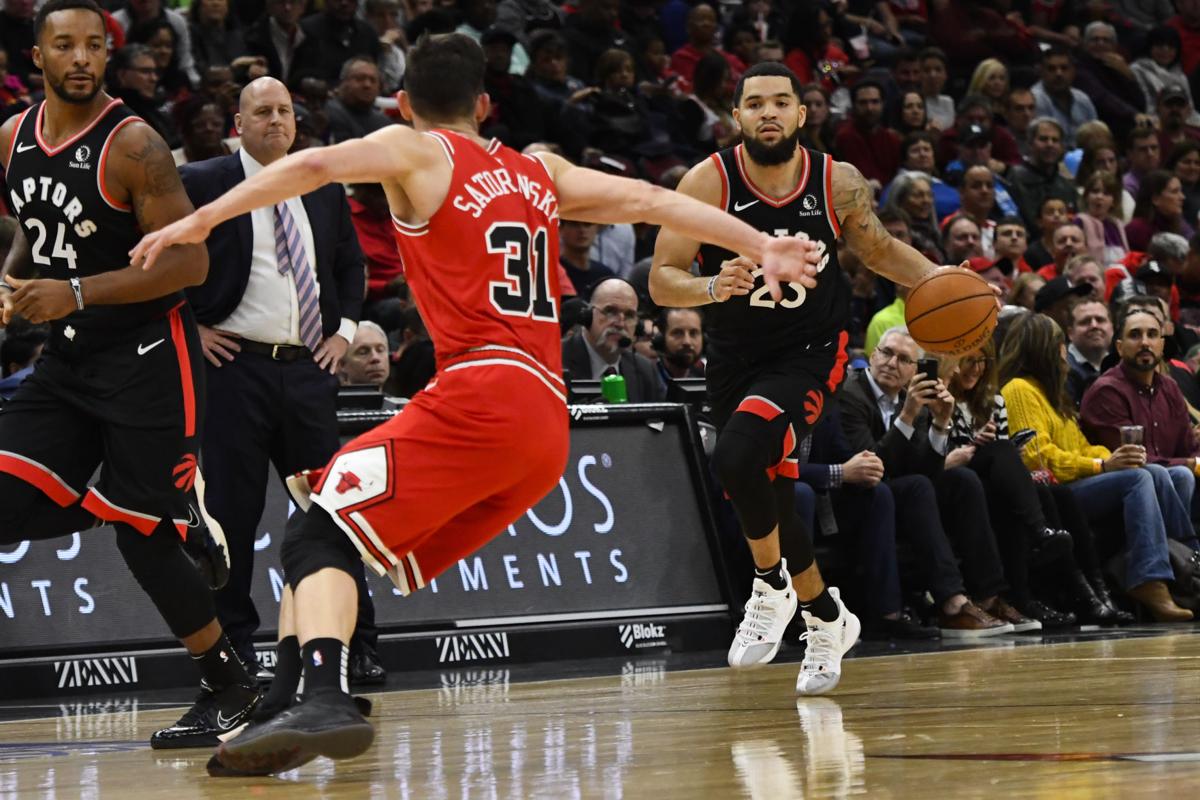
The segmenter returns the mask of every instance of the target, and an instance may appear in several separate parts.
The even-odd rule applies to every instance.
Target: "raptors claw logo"
[[[174,480],[176,487],[182,491],[190,491],[194,485],[197,467],[197,460],[195,454],[189,453],[183,456],[180,461],[173,470]]]
[[[340,474],[338,483],[334,490],[339,494],[344,494],[348,491],[354,489],[361,489],[361,482],[357,475],[349,471],[345,471]]]
[[[804,408],[806,413],[805,420],[807,424],[811,426],[815,424],[820,417],[823,409],[823,395],[819,392],[815,390],[809,390],[804,404]]]

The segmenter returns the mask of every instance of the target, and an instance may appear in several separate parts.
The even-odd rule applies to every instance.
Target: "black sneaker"
[[[248,722],[262,695],[258,688],[239,684],[233,684],[215,692],[206,686],[202,680],[201,690],[192,706],[174,725],[156,732],[151,736],[150,744],[153,749],[176,749],[198,747],[212,747],[220,744],[220,737],[229,735]]]
[[[288,771],[309,762],[318,756],[340,759],[353,758],[365,752],[374,740],[374,728],[359,712],[351,697],[335,690],[307,696],[300,702],[266,722],[253,724],[218,748],[216,759],[222,770],[242,775],[270,775]]]
[[[928,640],[939,639],[941,635],[937,627],[923,626],[906,608],[897,619],[881,618],[872,621],[864,625],[863,638],[873,640]]]
[[[297,702],[299,698],[295,697],[286,704],[270,704],[266,698],[258,704],[251,716],[251,724],[260,724],[268,721],[291,706],[293,702]],[[253,776],[257,774],[253,772],[245,772],[225,766],[214,752],[205,766],[210,777],[244,777]],[[371,700],[362,696],[353,696],[353,701],[358,712],[364,717],[370,717],[373,710],[373,704]]]
[[[226,585],[230,574],[230,557],[226,539],[221,524],[208,513],[204,501],[205,486],[200,470],[195,468],[193,488],[187,492],[188,506],[187,533],[183,548],[213,590],[221,589]]]
[[[349,682],[351,686],[372,686],[386,684],[387,674],[376,651],[368,645],[363,645],[360,651],[351,654],[349,668]]]
[[[299,695],[295,695],[285,702],[278,702],[272,703],[268,693],[255,708],[250,718],[250,723],[260,723],[265,722],[299,702]],[[373,710],[373,702],[367,697],[355,695],[351,697],[359,713],[364,717],[371,717]]]

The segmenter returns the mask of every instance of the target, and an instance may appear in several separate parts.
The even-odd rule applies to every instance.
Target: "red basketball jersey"
[[[557,198],[553,181],[541,160],[521,154],[493,139],[486,147],[450,130],[426,133],[440,143],[453,169],[449,192],[441,207],[426,223],[413,225],[393,218],[399,250],[410,287],[435,346],[439,371],[469,355],[518,350],[535,360],[556,378],[561,375],[561,336],[558,322],[560,296]]]

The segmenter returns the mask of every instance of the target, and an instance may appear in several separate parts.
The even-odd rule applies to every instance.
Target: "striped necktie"
[[[315,280],[298,227],[286,203],[280,202],[275,207],[275,236],[278,267],[280,274],[291,272],[297,294],[300,318],[299,327],[300,338],[303,344],[315,353],[322,339],[322,328],[318,294]]]

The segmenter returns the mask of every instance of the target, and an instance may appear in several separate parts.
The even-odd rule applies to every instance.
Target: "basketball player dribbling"
[[[155,231],[193,211],[166,144],[152,128],[100,89],[108,53],[104,17],[92,0],[50,0],[36,16],[33,60],[45,75],[46,99],[0,126],[0,162],[5,167],[9,204],[21,225],[4,268],[5,285],[0,286],[3,325],[17,313],[36,323],[49,322],[51,333],[40,363],[0,414],[0,544],[65,536],[110,522],[116,530],[116,544],[134,576],[201,668],[204,686],[195,704],[176,724],[151,736],[153,748],[209,746],[247,721],[260,696],[217,623],[211,588],[181,547],[181,537],[207,542],[207,577],[217,586],[229,575],[225,557],[209,540],[220,533],[206,516],[196,458],[204,400],[198,332],[181,290],[204,281],[208,264],[204,247],[184,246],[166,255],[163,268],[151,274],[129,264],[128,251],[145,231]]]
[[[868,267],[901,285],[910,286],[936,267],[918,252],[890,236],[874,214],[872,190],[856,167],[804,148],[797,140],[806,115],[798,79],[783,65],[767,61],[748,70],[737,84],[733,114],[741,129],[744,143],[719,152],[692,168],[677,190],[733,215],[761,231],[816,243],[819,258],[815,276],[804,276],[786,286],[782,298],[770,294],[755,263],[717,244],[704,244],[680,230],[664,229],[657,241],[650,281],[651,297],[662,307],[708,306],[707,386],[719,434],[713,455],[714,468],[738,516],[756,567],[752,593],[728,654],[730,666],[745,667],[769,662],[776,654],[786,628],[799,604],[806,627],[806,651],[796,685],[799,695],[818,695],[832,690],[840,680],[842,656],[857,642],[861,623],[842,603],[836,587],[826,588],[813,555],[812,535],[795,513],[794,481],[798,476],[797,447],[818,420],[845,372],[850,286],[838,266],[836,243],[840,236]],[[916,385],[912,391],[937,394],[939,384],[932,379]],[[698,257],[702,268],[698,278],[688,271]]]
[[[294,634],[301,653],[303,691],[299,702],[222,744],[210,766],[210,774],[276,774],[323,755],[341,759],[362,753],[373,740],[373,729],[353,704],[345,683],[347,646],[355,619],[354,563],[360,558],[409,594],[498,534],[558,484],[568,453],[568,423],[561,369],[557,234],[559,217],[604,223],[644,221],[677,228],[685,237],[712,241],[763,266],[765,279],[779,292],[778,280],[815,273],[815,245],[793,238],[775,238],[696,200],[646,184],[578,168],[553,155],[526,156],[477,134],[490,110],[483,88],[484,56],[479,44],[462,34],[422,39],[410,52],[399,109],[415,127],[392,126],[358,140],[290,155],[173,226],[147,236],[131,255],[155,272],[154,260],[181,243],[201,242],[219,222],[309,191],[329,181],[383,183],[410,286],[434,341],[438,359],[437,376],[396,417],[346,445],[325,468],[306,475],[306,487],[294,490],[307,513],[292,516],[281,556],[290,590],[281,604],[281,638]]]

